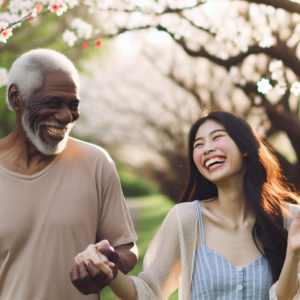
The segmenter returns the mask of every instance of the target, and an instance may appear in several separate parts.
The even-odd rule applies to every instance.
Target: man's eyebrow
[[[43,102],[46,102],[50,100],[56,100],[63,101],[63,98],[58,96],[52,95],[48,95],[50,96],[47,96],[43,98]],[[80,98],[76,98],[72,99],[72,102],[76,102],[75,101],[79,103],[80,102]]]
[[[227,132],[226,131],[226,130],[221,129],[217,129],[209,133],[210,136],[216,132],[221,131]],[[198,138],[194,140],[194,143],[199,140],[203,140],[203,138],[202,137],[198,137]]]
[[[62,98],[58,96],[50,95],[48,96],[47,96],[43,98],[43,102],[47,102],[49,100],[57,100],[62,101]]]

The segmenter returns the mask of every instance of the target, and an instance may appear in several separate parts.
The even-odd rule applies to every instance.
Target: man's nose
[[[75,121],[75,118],[70,110],[67,106],[63,106],[55,115],[55,117],[61,124],[66,125],[67,125]]]

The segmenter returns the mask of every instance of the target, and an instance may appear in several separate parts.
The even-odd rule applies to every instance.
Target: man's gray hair
[[[56,51],[48,49],[34,49],[20,56],[13,64],[9,72],[6,93],[6,102],[11,109],[8,99],[8,92],[9,88],[12,84],[16,85],[24,101],[25,101],[36,92],[43,88],[45,81],[45,74],[55,71],[61,71],[71,75],[76,77],[77,85],[79,85],[79,75],[73,63],[64,55]]]

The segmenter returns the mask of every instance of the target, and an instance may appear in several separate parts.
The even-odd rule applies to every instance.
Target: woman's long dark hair
[[[187,184],[179,202],[186,202],[196,200],[204,200],[219,196],[216,185],[205,178],[198,170],[193,159],[194,141],[198,130],[201,125],[208,120],[213,120],[223,125],[226,131],[242,152],[247,154],[244,159],[246,160],[246,168],[243,180],[243,189],[246,200],[255,213],[256,221],[252,230],[252,237],[257,248],[261,252],[257,244],[256,237],[263,246],[264,256],[270,264],[274,283],[278,279],[282,269],[286,254],[287,242],[287,231],[284,227],[284,216],[287,212],[285,203],[287,202],[299,204],[298,194],[294,188],[286,182],[283,176],[278,162],[274,154],[245,120],[231,113],[219,111],[214,111],[196,121],[190,130],[189,137],[189,151],[188,156],[189,172],[189,176]]]

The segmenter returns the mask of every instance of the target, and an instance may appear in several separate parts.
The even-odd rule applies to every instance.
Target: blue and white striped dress
[[[199,222],[201,245],[197,250],[195,256],[194,266],[191,291],[191,300],[267,300],[272,283],[272,276],[269,264],[265,258],[261,256],[246,267],[243,268],[232,264],[216,252],[205,245],[204,240],[204,235],[201,208],[198,200],[197,203],[197,211]]]

